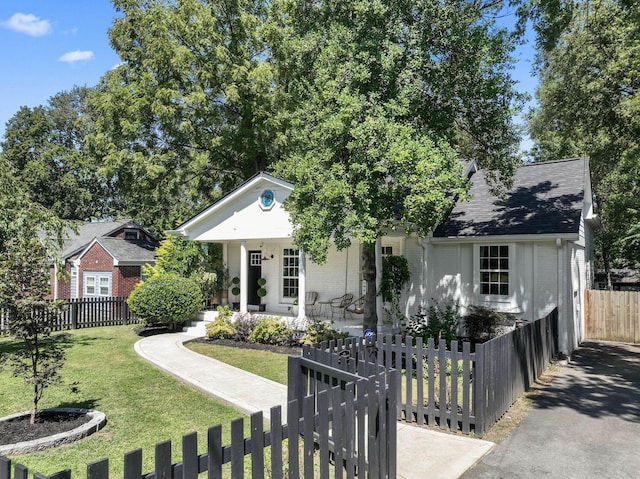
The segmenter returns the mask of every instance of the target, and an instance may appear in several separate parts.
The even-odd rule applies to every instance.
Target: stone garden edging
[[[105,414],[99,411],[76,408],[50,408],[41,411],[76,413],[85,414],[91,419],[82,425],[68,431],[45,437],[28,441],[5,445],[0,445],[0,455],[15,455],[38,451],[68,443],[74,442],[90,435],[100,430],[107,422]],[[0,418],[0,422],[10,420],[25,415],[30,415],[32,411],[25,411]]]

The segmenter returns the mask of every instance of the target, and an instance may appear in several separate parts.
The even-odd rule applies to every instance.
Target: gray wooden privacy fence
[[[507,410],[523,392],[527,391],[545,370],[558,353],[558,312],[555,308],[550,314],[538,320],[527,323],[511,332],[493,339],[476,347],[476,365],[478,380],[474,396],[476,403],[476,432],[481,434],[502,417]]]
[[[393,412],[395,405],[389,396],[395,385],[386,382],[395,375],[382,371],[369,377],[316,390],[315,394],[289,401],[287,407],[287,424],[282,425],[281,406],[270,408],[270,430],[265,431],[262,411],[250,416],[250,437],[244,437],[244,419],[240,418],[231,423],[231,445],[222,445],[222,428],[219,424],[208,429],[205,452],[199,453],[198,438],[195,432],[182,437],[182,462],[171,463],[173,444],[168,440],[155,445],[155,464],[153,472],[143,473],[141,448],[124,455],[124,479],[195,479],[206,472],[209,479],[229,478],[234,479],[245,478],[245,469],[250,469],[252,479],[271,478],[275,479],[352,478],[360,477],[395,479],[396,424]],[[0,456],[0,479],[28,479],[29,470],[21,464],[12,465],[10,459]],[[109,479],[109,459],[102,459],[86,465],[86,479]],[[64,470],[50,475],[34,474],[34,479],[71,479],[71,470]]]
[[[550,363],[557,350],[557,309],[546,317],[524,325],[509,333],[481,344],[476,344],[474,350],[469,342],[452,341],[449,349],[443,339],[437,344],[430,338],[425,345],[422,339],[399,335],[380,335],[369,338],[352,338],[304,348],[302,355],[307,368],[318,372],[312,382],[311,373],[307,379],[309,389],[295,392],[294,397],[321,387],[326,380],[319,366],[310,366],[308,362],[312,361],[364,377],[377,369],[400,371],[396,416],[398,420],[421,425],[434,426],[468,434],[472,431],[479,437],[501,417],[522,393],[528,389]],[[289,377],[289,390],[301,387],[295,378]]]
[[[110,298],[93,298],[71,299],[67,300],[61,311],[52,314],[56,316],[54,323],[54,330],[76,329],[92,327],[118,325],[124,325],[138,322],[136,318],[130,310],[126,302],[127,298],[123,297]],[[7,312],[3,310],[0,313],[0,332],[7,331],[10,318]]]

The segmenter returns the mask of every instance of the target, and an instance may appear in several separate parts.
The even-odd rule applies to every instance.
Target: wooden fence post
[[[74,329],[74,330],[78,328],[78,313],[79,303],[77,299],[73,299],[75,300],[71,300],[71,328]]]
[[[478,436],[482,436],[485,430],[485,414],[486,406],[485,383],[485,366],[484,361],[485,357],[484,353],[485,345],[481,343],[476,345],[475,354],[476,360],[474,364],[473,377],[474,382],[473,399],[473,408],[476,416],[475,431]]]
[[[11,461],[10,459],[3,456],[0,456],[0,479],[11,479]]]
[[[298,356],[289,356],[288,361],[288,396],[287,400],[289,401],[298,400],[298,406],[302,408],[302,400],[305,394],[303,390],[302,371],[302,359]],[[299,414],[302,414],[302,409],[300,409]]]

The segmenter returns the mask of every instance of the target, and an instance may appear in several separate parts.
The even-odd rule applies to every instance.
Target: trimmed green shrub
[[[290,343],[291,334],[291,330],[284,324],[280,318],[272,317],[261,318],[256,324],[255,327],[249,336],[249,342],[277,345],[285,345]]]
[[[217,307],[218,317],[219,318],[225,319],[230,321],[233,315],[233,311],[229,308],[228,304],[223,306],[221,305]]]
[[[494,337],[496,333],[497,326],[508,319],[510,315],[506,313],[501,313],[482,306],[470,306],[469,313],[464,319],[465,330],[468,337],[477,342],[485,341]]]
[[[309,326],[306,333],[302,338],[300,342],[306,345],[312,345],[320,343],[324,341],[328,341],[341,339],[345,339],[348,335],[347,333],[343,333],[335,330],[326,322],[321,320],[314,320]]]
[[[209,323],[205,326],[207,339],[215,340],[216,339],[232,339],[235,335],[236,331],[234,325],[228,317],[220,316],[213,321]]]
[[[196,281],[173,274],[160,274],[152,277],[137,285],[127,299],[127,303],[133,312],[145,325],[166,324],[172,329],[193,318],[202,307],[203,299],[201,289]]]

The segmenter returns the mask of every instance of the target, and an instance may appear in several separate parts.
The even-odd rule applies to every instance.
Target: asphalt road
[[[572,354],[570,365],[564,366],[546,389],[535,399],[533,407],[513,433],[478,464],[463,475],[462,479],[495,479],[548,478],[577,479],[640,478],[640,345],[605,342],[587,342]]]

